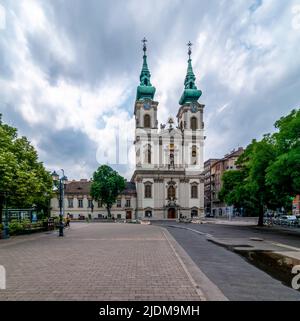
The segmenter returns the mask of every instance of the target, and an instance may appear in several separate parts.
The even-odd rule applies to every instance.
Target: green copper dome
[[[152,99],[153,101],[154,95],[156,90],[154,86],[152,86],[150,79],[151,75],[148,66],[147,61],[146,50],[146,46],[145,42],[147,41],[144,37],[143,41],[144,45],[143,46],[144,55],[143,56],[143,64],[140,76],[140,84],[137,88],[137,91],[136,100]]]
[[[189,42],[188,47],[189,45],[189,49],[188,53],[189,55],[187,72],[184,83],[185,88],[183,93],[179,101],[180,106],[181,105],[198,100],[202,94],[202,91],[197,89],[195,82],[196,78],[194,74],[191,62],[192,61],[190,57],[191,53],[191,51],[190,46],[193,45]]]

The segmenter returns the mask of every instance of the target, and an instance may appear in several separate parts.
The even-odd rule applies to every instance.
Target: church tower
[[[177,115],[178,125],[182,132],[183,133],[184,159],[186,167],[190,169],[198,169],[199,171],[203,171],[203,150],[204,138],[203,133],[204,129],[203,114],[204,105],[200,104],[197,100],[202,96],[202,91],[197,89],[195,82],[196,78],[193,71],[192,65],[191,52],[192,54],[191,47],[192,45],[190,41],[188,44],[188,61],[187,72],[184,83],[184,90],[180,99],[179,102],[180,107]]]
[[[135,137],[136,167],[132,179],[136,183],[137,197],[137,206],[135,215],[136,219],[173,219],[199,217],[204,214],[204,196],[202,172],[203,168],[203,106],[198,101],[202,93],[197,88],[195,82],[196,78],[193,71],[191,60],[191,43],[188,44],[189,48],[188,53],[189,57],[187,72],[184,83],[184,91],[179,102],[180,106],[177,115],[178,125],[170,116],[166,124],[161,124],[158,129],[157,112],[158,102],[154,101],[155,88],[151,83],[151,75],[148,67],[146,39],[143,38],[143,62],[140,77],[140,83],[137,88],[136,99],[134,107],[135,123]]]
[[[136,167],[139,168],[143,167],[147,168],[151,168],[154,163],[154,157],[153,146],[158,127],[157,114],[157,110],[158,102],[154,101],[155,87],[151,83],[151,75],[148,66],[146,53],[147,49],[146,43],[147,41],[144,37],[143,41],[143,63],[140,75],[140,84],[137,88],[136,99],[134,110],[136,124],[135,139],[136,161]]]

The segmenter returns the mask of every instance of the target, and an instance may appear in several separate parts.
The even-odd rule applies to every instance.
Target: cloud
[[[186,44],[190,39],[193,44],[193,66],[198,87],[203,93],[200,101],[205,104],[205,157],[220,157],[238,145],[246,145],[251,139],[273,130],[274,121],[300,104],[298,92],[300,87],[299,67],[300,33],[292,24],[296,18],[293,9],[300,1],[251,0],[230,2],[213,0],[209,2],[196,0],[178,1],[144,1],[142,7],[139,1],[85,1],[79,0],[57,1],[26,0],[17,1],[7,0],[2,3],[6,16],[6,29],[0,29],[0,110],[5,121],[19,128],[19,133],[28,137],[38,150],[41,159],[50,170],[64,168],[70,178],[90,177],[97,166],[108,158],[115,159],[114,167],[128,178],[132,175],[134,150],[132,144],[134,133],[133,109],[136,88],[142,63],[141,40],[145,35],[148,39],[148,61],[152,76],[152,83],[157,89],[155,100],[159,101],[158,114],[159,122],[165,123],[170,115],[175,117],[178,109],[178,101],[182,93],[187,64]],[[126,165],[122,156],[115,154],[116,137],[121,138],[123,151],[128,147],[131,157],[131,163]]]

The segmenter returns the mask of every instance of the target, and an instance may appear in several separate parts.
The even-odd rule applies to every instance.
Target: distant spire
[[[192,43],[189,41],[187,45],[188,47],[188,57],[189,57],[188,61],[188,65],[187,72],[184,84],[185,85],[185,89],[197,89],[197,88],[195,84],[196,77],[195,77],[192,66],[192,61],[191,57],[192,51],[191,49]]]
[[[201,91],[197,89],[197,87],[195,83],[196,78],[193,71],[192,65],[192,61],[191,57],[192,51],[191,49],[192,43],[189,41],[187,45],[188,47],[188,63],[187,72],[184,83],[184,87],[185,89],[180,99],[179,104],[182,105],[188,102],[197,101],[200,97],[202,93]]]
[[[188,46],[188,50],[189,60],[192,52],[191,49],[191,47],[193,44],[189,41],[187,45]]]
[[[145,37],[142,39],[143,47],[143,62],[142,69],[140,75],[140,86],[138,86],[137,91],[137,100],[145,99],[146,98],[153,99],[155,91],[155,87],[153,87],[150,80],[151,76],[148,66],[147,61],[147,56],[146,54],[147,48],[146,44],[147,40]]]
[[[143,42],[143,46],[144,56],[146,55],[146,51],[147,49],[146,45],[147,39],[144,37],[142,41]]]

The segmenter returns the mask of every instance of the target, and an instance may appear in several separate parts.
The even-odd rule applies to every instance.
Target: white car
[[[280,224],[283,225],[294,225],[297,221],[297,217],[294,215],[283,215],[285,216],[281,216],[280,220]]]

